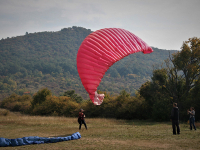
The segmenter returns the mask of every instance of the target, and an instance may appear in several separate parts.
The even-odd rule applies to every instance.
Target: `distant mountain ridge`
[[[87,28],[72,26],[74,27],[64,28],[57,32],[51,32],[27,33],[23,36],[14,37],[0,40],[0,99],[14,92],[21,95],[27,92],[34,93],[43,87],[48,87],[56,95],[60,95],[68,90],[74,90],[85,99],[88,98],[87,94],[80,81],[76,67],[76,55],[80,45],[87,35],[93,32]],[[153,53],[145,55],[141,53],[132,54],[113,65],[106,73],[98,89],[109,92],[112,94],[116,94],[120,92],[120,90],[124,89],[133,95],[138,88],[146,81],[151,79],[153,65],[163,63],[165,59],[167,59],[170,54],[178,51],[174,50],[167,51],[152,47],[154,51]]]

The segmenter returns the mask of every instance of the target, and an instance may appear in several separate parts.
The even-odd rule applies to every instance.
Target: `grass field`
[[[6,150],[10,149],[21,150],[58,150],[65,149],[69,150],[84,149],[90,150],[97,149],[101,150],[114,149],[120,150],[133,149],[180,149],[195,150],[200,149],[200,126],[197,122],[196,125],[198,126],[196,131],[190,131],[187,123],[180,123],[181,135],[173,135],[172,132],[171,122],[165,122],[161,123],[148,121],[131,120],[131,121],[124,120],[106,119],[98,118],[94,119],[90,118],[86,118],[86,122],[89,130],[85,130],[84,126],[82,126],[82,130],[79,131],[78,128],[77,118],[55,117],[28,116],[10,112],[6,114],[1,112],[6,110],[0,109],[0,137],[9,138],[9,139],[18,138],[29,136],[50,137],[67,136],[72,134],[76,132],[81,132],[82,139],[69,141],[55,143],[41,144],[36,144],[23,146],[11,147],[0,147],[0,149]]]

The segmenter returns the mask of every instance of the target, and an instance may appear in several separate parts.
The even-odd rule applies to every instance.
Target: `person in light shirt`
[[[192,125],[195,131],[196,130],[195,121],[195,111],[194,107],[190,107],[190,112],[189,110],[187,111],[190,116],[189,120],[190,124],[190,130],[192,130]]]

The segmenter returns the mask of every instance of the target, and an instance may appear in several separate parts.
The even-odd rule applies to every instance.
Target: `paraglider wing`
[[[88,35],[84,40],[80,46],[77,56],[77,69],[81,80],[84,87],[89,94],[90,98],[95,105],[99,105],[103,102],[104,94],[98,94],[97,89],[105,73],[109,68],[111,66],[116,62],[129,55],[138,52],[142,52],[146,54],[153,52],[152,48],[149,46],[142,40],[138,37],[132,33],[124,29],[116,28],[104,28],[106,29],[101,29],[94,32]]]

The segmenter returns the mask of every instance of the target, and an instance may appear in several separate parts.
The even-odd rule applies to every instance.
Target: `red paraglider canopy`
[[[95,105],[99,105],[103,102],[104,94],[98,94],[97,89],[105,73],[109,68],[111,66],[116,62],[129,55],[138,52],[142,52],[146,54],[153,52],[152,48],[149,46],[142,40],[138,37],[132,33],[124,29],[116,28],[104,28],[106,29],[101,29],[94,32],[90,34],[85,38],[80,47],[78,51],[77,58],[77,69],[83,85],[89,94],[90,98]]]

